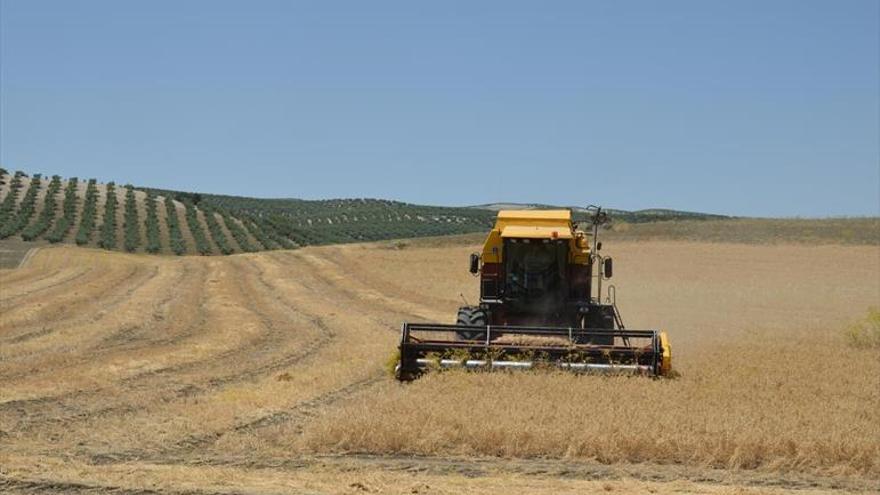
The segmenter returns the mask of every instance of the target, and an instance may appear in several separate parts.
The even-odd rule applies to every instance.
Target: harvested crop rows
[[[475,283],[464,266],[472,246],[425,247],[414,243],[335,246],[210,258],[149,256],[63,246],[41,248],[21,269],[0,270],[0,392],[0,488],[8,491],[262,493],[285,491],[346,493],[376,491],[431,493],[491,492],[502,489],[575,493],[617,491],[740,493],[786,491],[868,490],[880,480],[880,350],[847,346],[842,328],[880,298],[880,258],[876,247],[741,246],[675,243],[614,245],[621,307],[629,327],[661,326],[671,331],[679,379],[671,380],[445,372],[403,387],[384,371],[402,320],[450,321],[461,298],[475,299]]]

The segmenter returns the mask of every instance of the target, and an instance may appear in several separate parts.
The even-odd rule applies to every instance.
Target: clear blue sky
[[[876,1],[502,1],[350,1],[72,1],[0,0],[0,162],[6,168],[134,183],[138,185],[265,197],[380,197],[427,204],[460,205],[505,201],[571,204],[599,203],[626,209],[661,207],[758,216],[878,215],[880,207],[880,2]]]

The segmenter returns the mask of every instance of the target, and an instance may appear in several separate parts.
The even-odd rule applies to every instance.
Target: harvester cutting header
[[[603,244],[597,240],[600,227],[610,222],[608,214],[597,207],[590,207],[590,232],[579,230],[570,210],[500,210],[494,227],[488,234],[481,253],[471,254],[469,272],[480,277],[480,301],[478,305],[460,307],[456,325],[403,323],[396,377],[401,380],[411,380],[430,368],[513,369],[543,367],[554,367],[573,371],[616,372],[662,376],[671,372],[671,349],[665,332],[654,330],[633,330],[625,328],[616,305],[615,287],[608,284],[604,302],[602,298],[602,282],[612,278],[613,260],[599,254]]]

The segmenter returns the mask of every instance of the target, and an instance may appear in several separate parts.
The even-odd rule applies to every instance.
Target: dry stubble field
[[[744,493],[868,491],[880,485],[880,351],[848,347],[841,329],[880,301],[880,248],[873,246],[742,245],[674,242],[616,243],[607,249],[617,260],[614,280],[625,322],[632,328],[663,327],[672,334],[677,380],[537,374],[443,373],[406,386],[395,383],[384,370],[402,320],[451,321],[461,296],[475,301],[476,282],[466,271],[466,258],[476,246],[447,244],[436,248],[421,240],[399,250],[388,244],[335,246],[212,258],[129,255],[63,246],[40,249],[22,268],[0,272],[0,489],[11,492],[262,493],[426,493],[563,492]]]

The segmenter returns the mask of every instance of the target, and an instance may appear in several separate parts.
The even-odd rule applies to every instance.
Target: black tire
[[[613,306],[607,305],[592,305],[588,313],[584,318],[582,324],[584,328],[597,329],[614,330],[615,326],[614,311]],[[614,345],[614,336],[602,337],[595,336],[591,338],[584,338],[578,339],[578,343],[584,344],[605,345]]]
[[[488,320],[486,311],[476,306],[467,306],[459,308],[456,325],[485,326]],[[485,340],[486,336],[486,332],[467,330],[455,332],[458,340]]]

